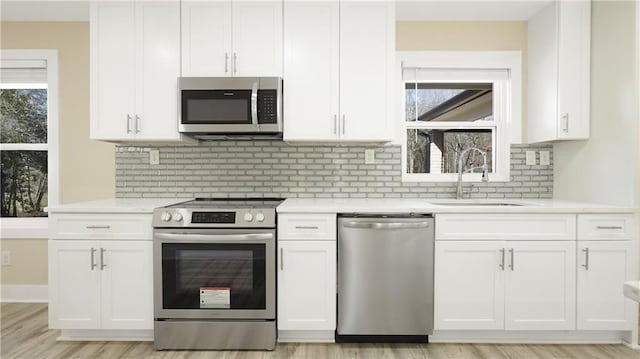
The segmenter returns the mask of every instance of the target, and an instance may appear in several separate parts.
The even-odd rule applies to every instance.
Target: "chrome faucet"
[[[457,184],[456,199],[463,199],[464,195],[462,181],[462,174],[469,172],[480,167],[473,167],[463,172],[463,157],[469,152],[473,150],[477,151],[483,156],[482,175],[482,181],[487,183],[488,178],[487,153],[475,147],[471,147],[462,151],[458,159],[458,175]]]

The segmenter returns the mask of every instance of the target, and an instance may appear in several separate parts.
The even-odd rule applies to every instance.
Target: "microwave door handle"
[[[251,98],[251,116],[252,124],[257,127],[258,127],[258,116],[257,111],[258,103],[258,82],[254,82],[252,87]]]

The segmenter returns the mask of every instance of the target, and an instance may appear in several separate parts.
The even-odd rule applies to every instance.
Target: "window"
[[[57,203],[57,68],[57,55],[55,51],[45,50],[3,50],[0,67],[0,215],[2,222],[2,238],[47,238],[47,224],[45,207]]]
[[[508,181],[509,175],[510,143],[520,143],[519,54],[508,53],[507,61],[497,59],[474,62],[474,57],[486,57],[493,53],[442,52],[400,53],[402,67],[402,99],[404,111],[401,128],[402,136],[403,171],[402,175],[403,181],[455,181],[460,163],[464,172],[463,181],[480,181],[482,169],[486,163],[490,181]],[[514,70],[518,71],[516,78],[518,84],[514,83]],[[518,101],[512,101],[514,96],[518,96]],[[475,147],[479,151],[467,150]],[[511,90],[518,85],[518,91]]]

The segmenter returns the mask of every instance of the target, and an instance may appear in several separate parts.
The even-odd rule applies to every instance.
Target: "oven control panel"
[[[245,227],[268,228],[275,227],[275,211],[271,210],[257,209],[245,209],[233,211],[201,210],[193,210],[177,208],[159,208],[154,211],[153,222],[153,226],[157,228],[188,227],[205,228],[203,227],[220,228]]]

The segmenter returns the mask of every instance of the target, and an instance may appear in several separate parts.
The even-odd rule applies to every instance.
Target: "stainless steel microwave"
[[[223,135],[227,136],[240,135],[282,135],[282,78],[278,77],[182,77],[178,79],[179,91],[179,132],[191,135]]]

